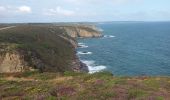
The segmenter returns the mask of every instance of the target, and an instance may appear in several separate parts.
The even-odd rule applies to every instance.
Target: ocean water
[[[104,31],[102,32],[104,36],[105,37],[99,38],[78,39],[79,45],[83,46],[77,49],[77,54],[83,62],[87,64],[91,73],[98,72],[96,71],[106,70],[111,72],[115,75],[122,76],[128,75],[126,76],[138,76],[142,75],[157,76],[169,76],[170,74],[170,22],[113,22],[111,23],[98,23],[96,26]]]

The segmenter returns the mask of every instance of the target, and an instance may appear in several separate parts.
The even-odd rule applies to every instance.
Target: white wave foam
[[[110,35],[104,35],[104,38],[114,38],[116,36]]]
[[[84,45],[78,45],[79,48],[88,48],[88,46]]]
[[[85,43],[78,43],[78,47],[81,48],[87,48],[89,46],[85,45]]]
[[[91,52],[86,52],[78,51],[78,53],[76,54],[83,55],[89,55],[93,53]]]
[[[94,65],[95,61],[82,60],[80,60],[88,66],[93,65]]]
[[[94,66],[96,67],[90,66],[88,66],[89,70],[89,73],[93,73],[98,72],[102,70],[106,69],[106,66],[101,65],[99,66]]]
[[[81,61],[87,65],[89,70],[89,73],[93,73],[98,72],[102,70],[106,69],[106,66],[100,65],[95,65],[95,61],[81,60]]]
[[[84,43],[78,43],[78,45],[84,45]]]
[[[111,35],[110,35],[109,37],[116,37]]]

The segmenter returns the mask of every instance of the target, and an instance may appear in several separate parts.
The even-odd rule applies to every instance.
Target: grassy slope
[[[66,70],[70,70],[70,64],[72,59],[73,61],[74,57],[74,47],[67,41],[60,37],[58,36],[61,35],[65,35],[63,30],[58,27],[56,27],[48,25],[19,25],[17,27],[5,30],[0,31],[0,44],[5,44],[9,46],[10,48],[12,45],[12,49],[17,49],[22,50],[26,53],[25,54],[29,52],[30,51],[36,53],[37,56],[44,62],[49,66],[45,69],[48,71],[57,71],[62,72]],[[27,59],[28,61],[30,60],[29,56],[28,58],[24,58]]]
[[[115,77],[110,74],[111,73],[103,72],[92,74],[79,73],[65,72],[64,74],[52,73],[40,73],[42,74],[35,72],[25,72],[27,73],[8,75],[1,74],[0,79],[0,88],[1,92],[0,94],[0,98],[12,100],[17,100],[22,98],[24,100],[57,100],[55,99],[64,100],[169,100],[170,96],[170,78],[168,77]]]

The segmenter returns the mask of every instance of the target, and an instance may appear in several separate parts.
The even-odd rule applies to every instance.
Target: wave
[[[78,43],[78,47],[81,48],[88,48],[87,44],[86,46],[85,43]]]
[[[84,45],[84,43],[78,43],[78,45]]]
[[[93,73],[101,71],[107,68],[105,67],[107,66],[101,65],[95,65],[95,61],[81,60],[81,61],[87,65],[89,70],[89,73]]]
[[[79,48],[88,48],[88,46],[84,45],[78,45]]]
[[[114,38],[116,36],[110,35],[104,35],[104,38]]]
[[[88,55],[92,54],[92,52],[80,51],[78,51],[77,54],[82,55]]]

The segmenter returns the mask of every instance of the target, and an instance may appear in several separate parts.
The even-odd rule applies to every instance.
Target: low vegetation
[[[0,77],[0,88],[1,92],[0,95],[0,99],[7,100],[21,100],[19,99],[26,100],[169,100],[170,96],[170,78],[168,77],[117,77],[119,76],[114,77],[111,73],[107,72],[100,72],[92,74],[82,73],[69,72],[61,73],[40,73],[36,71],[32,72],[28,72],[11,74],[1,74]]]
[[[46,67],[42,69],[45,71],[62,72],[66,70],[71,70],[71,64],[75,57],[75,50],[72,44],[68,41],[62,38],[62,36],[66,37],[67,34],[66,34],[64,30],[59,27],[52,25],[45,24],[43,25],[25,24],[23,25],[18,25],[17,27],[5,30],[1,30],[0,33],[0,53],[1,55],[5,53],[4,52],[14,51],[18,51],[24,55],[24,60],[26,60],[29,64],[29,66],[32,66],[36,68],[38,66],[34,66],[31,61],[32,58],[29,56],[35,56],[36,58],[41,60]]]

